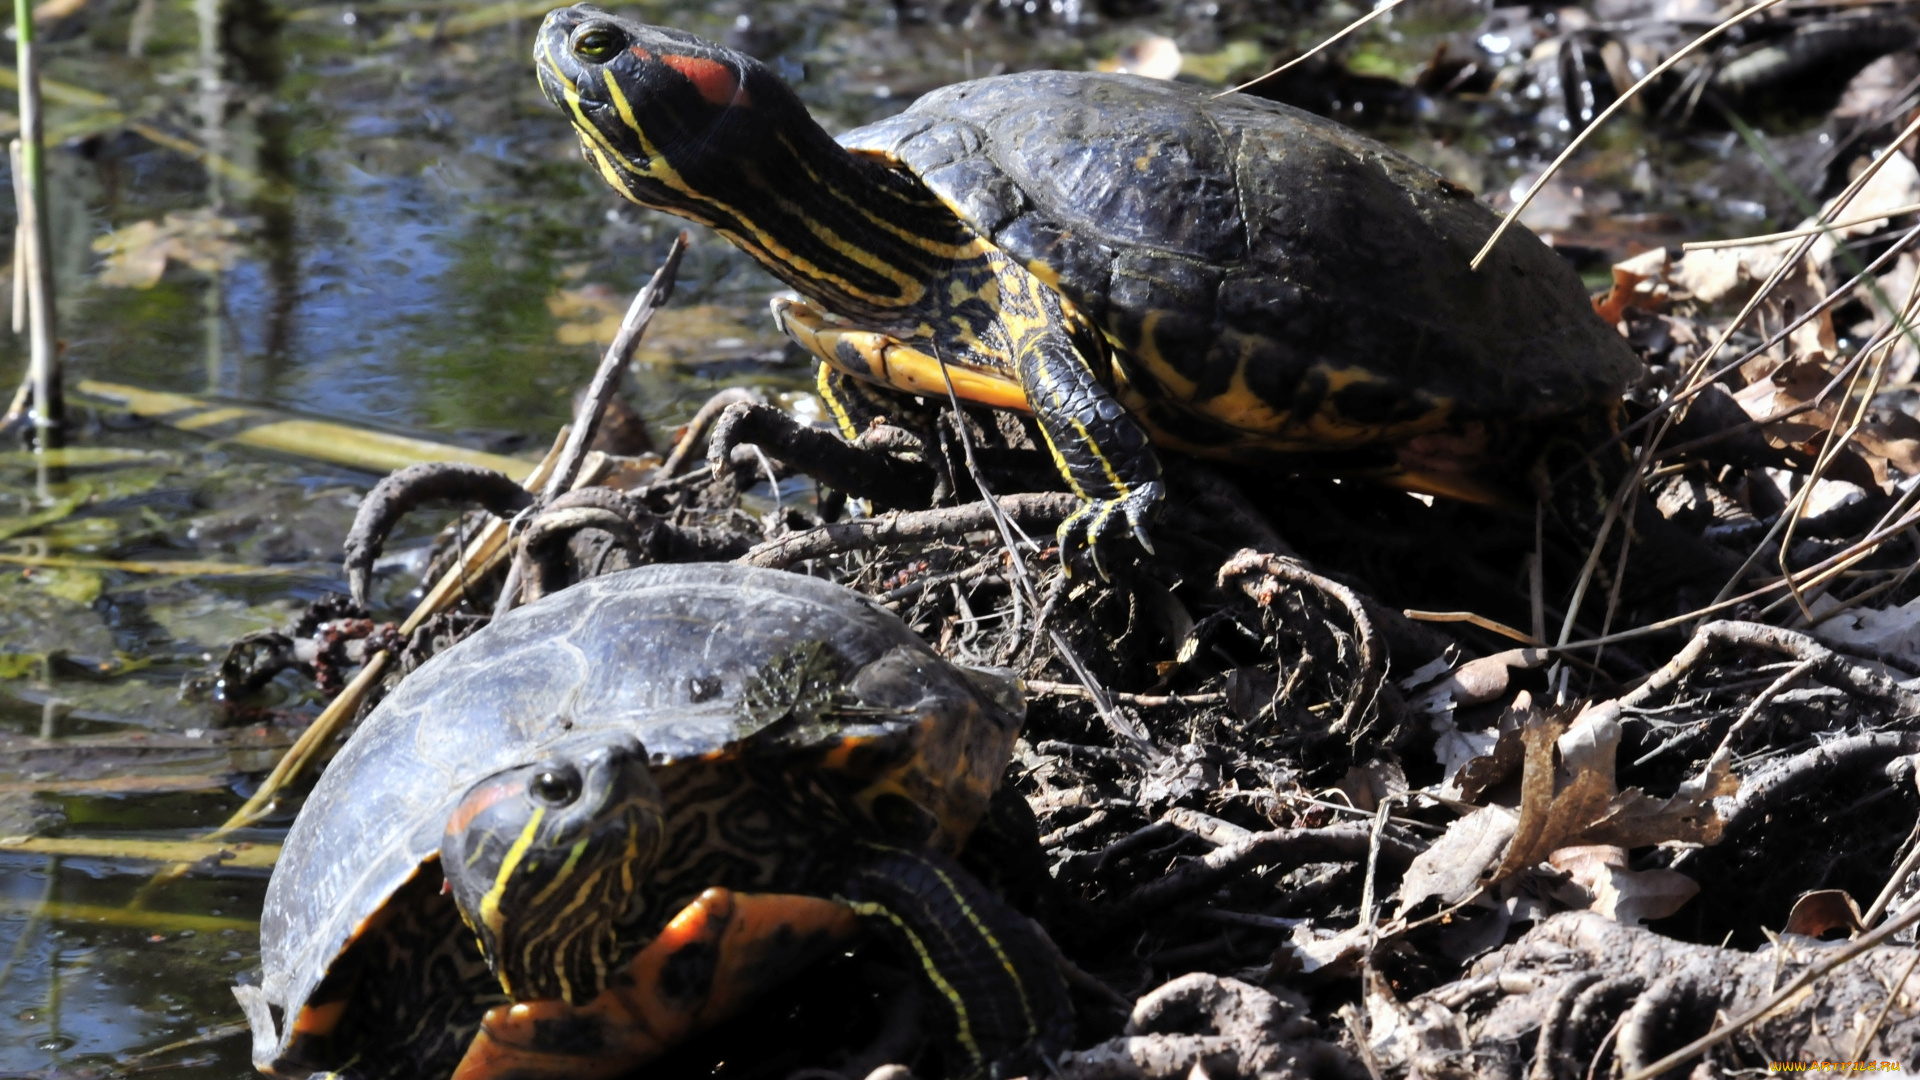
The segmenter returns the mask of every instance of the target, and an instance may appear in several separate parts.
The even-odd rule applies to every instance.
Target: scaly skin
[[[543,27],[534,56],[544,90],[575,124],[586,157],[616,191],[632,201],[710,225],[812,301],[776,304],[775,317],[793,338],[839,372],[909,393],[943,397],[949,382],[963,400],[1035,413],[1061,472],[1086,505],[1059,529],[1063,554],[1070,563],[1128,535],[1148,547],[1147,532],[1164,497],[1159,466],[1143,430],[1114,398],[1107,341],[1059,293],[969,227],[907,171],[837,146],[778,79],[750,57],[685,34],[637,24],[586,7],[553,11]]]

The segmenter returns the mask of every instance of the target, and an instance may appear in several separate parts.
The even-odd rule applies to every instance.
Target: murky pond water
[[[523,456],[550,439],[631,289],[648,275],[679,224],[617,204],[579,162],[574,136],[540,97],[525,56],[543,4],[422,0],[274,7],[261,0],[96,0],[50,29],[49,100],[60,312],[79,427],[65,476],[50,484],[23,453],[0,453],[0,836],[154,842],[198,837],[233,811],[318,702],[291,682],[263,707],[234,713],[182,688],[236,635],[283,624],[310,599],[342,587],[336,550],[371,474],[295,461],[124,417],[100,396],[103,382],[230,399]],[[145,887],[156,864],[79,846],[57,856],[11,852],[0,839],[0,1076],[78,1076],[163,1069],[188,1077],[250,1076],[230,983],[254,964],[264,869],[205,867],[160,889]],[[1073,20],[1061,2],[962,6],[718,2],[710,6],[650,2],[638,14],[725,39],[771,61],[836,131],[889,113],[935,85],[1006,68],[1082,67],[1155,30],[1176,34],[1195,74],[1222,81],[1353,16],[1343,4],[1306,14],[1281,5],[1124,3]],[[763,315],[777,283],[709,234],[697,233],[675,300],[646,342],[630,395],[657,430],[667,429],[719,386],[747,382],[796,390],[807,378]],[[1352,120],[1384,100],[1411,149],[1477,187],[1503,187],[1529,159],[1529,148],[1427,99],[1334,81],[1320,103]],[[1347,67],[1404,80],[1446,35],[1470,31],[1483,17],[1472,5],[1437,1],[1373,32]],[[1594,170],[1625,177],[1635,166],[1619,150]],[[19,350],[5,342],[0,371],[13,386]],[[277,840],[285,816],[239,838]]]

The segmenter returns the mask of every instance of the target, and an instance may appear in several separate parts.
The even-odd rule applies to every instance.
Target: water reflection
[[[620,205],[580,163],[573,134],[540,97],[524,53],[545,3],[410,0],[280,7],[268,0],[139,1],[132,9],[88,14],[48,50],[50,129],[65,145],[51,156],[55,258],[71,376],[225,397],[507,449],[548,438],[594,361],[595,303],[631,295],[681,224]],[[250,456],[186,435],[82,415],[81,444],[140,453],[78,469],[43,498],[29,469],[1,455],[0,664],[0,836],[188,838],[227,815],[314,701],[291,685],[253,715],[231,717],[179,688],[221,644],[251,630],[283,625],[300,605],[341,584],[334,558],[366,475]],[[238,1017],[227,986],[253,964],[260,877],[190,876],[136,911],[127,907],[152,864],[10,853],[0,846],[0,1075],[87,1076],[210,1031],[219,1037],[152,1058],[189,1078],[247,1076],[245,1038],[219,1028]],[[1079,67],[1145,28],[1189,35],[1182,46],[1230,58],[1229,42],[1310,40],[1340,17],[1279,5],[880,0],[839,9],[784,0],[669,3],[643,13],[748,48],[793,81],[815,114],[837,131],[897,110],[918,93],[970,75],[1041,66]],[[699,232],[633,386],[637,408],[662,431],[722,382],[804,385],[807,374],[767,332],[766,301],[779,285],[723,242]],[[259,573],[232,577],[129,567],[135,560],[243,564]],[[1415,59],[1431,54],[1436,28],[1379,46]],[[175,791],[113,789],[128,774],[174,778]],[[18,373],[18,345],[0,339],[0,376]]]

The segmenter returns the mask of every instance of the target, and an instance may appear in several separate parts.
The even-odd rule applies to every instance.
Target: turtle
[[[1615,430],[1621,394],[1644,370],[1624,338],[1598,317],[1572,264],[1521,227],[1510,230],[1476,271],[1469,264],[1499,220],[1473,193],[1387,146],[1312,114],[1261,98],[1126,74],[1038,70],[964,81],[927,93],[896,115],[832,138],[786,85],[754,57],[686,33],[575,5],[548,13],[533,52],[544,94],[570,118],[587,161],[625,199],[711,226],[804,297],[772,300],[775,321],[816,359],[821,395],[847,438],[873,417],[871,388],[1030,412],[1080,507],[1058,530],[1071,560],[1130,534],[1150,553],[1149,528],[1166,493],[1156,448],[1271,467],[1377,478],[1416,491],[1496,505],[1531,506],[1535,467],[1554,444],[1579,440],[1581,452]]]
[[[1045,934],[954,861],[997,789],[1025,711],[1017,681],[1003,671],[960,667],[938,657],[896,617],[842,586],[797,574],[725,564],[651,565],[587,580],[505,615],[418,668],[360,724],[313,790],[290,830],[265,896],[259,980],[234,988],[253,1030],[253,1063],[270,1076],[481,1079],[619,1076],[667,1051],[869,930],[896,950],[931,992],[947,1076],[989,1076],[1028,1065],[1064,1046],[1072,1010]]]

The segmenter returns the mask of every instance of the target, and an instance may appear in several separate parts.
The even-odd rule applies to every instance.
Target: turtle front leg
[[[1024,1073],[1030,1075],[1065,1046],[1072,1033],[1072,1009],[1052,945],[1036,925],[1000,899],[955,862],[932,851],[863,845],[848,872],[840,893],[853,911],[868,919],[901,961],[917,967],[944,1029],[948,1076],[969,1080],[995,1080]]]
[[[711,887],[685,908],[590,1001],[577,1006],[556,999],[497,1006],[487,1012],[452,1080],[595,1080],[627,1074],[738,1011],[754,997],[788,979],[860,933],[861,919],[845,904],[809,896],[739,893]]]
[[[778,297],[770,303],[773,317],[784,333],[828,365],[854,378],[910,394],[946,399],[950,384],[955,395],[966,402],[1022,412],[1031,411],[1022,384],[1009,373],[950,360],[947,364],[913,344],[883,332],[834,322],[808,304]]]
[[[1059,469],[1084,504],[1058,528],[1062,565],[1068,567],[1085,552],[1103,577],[1107,576],[1099,552],[1126,529],[1147,553],[1154,551],[1147,531],[1157,516],[1166,495],[1159,462],[1144,431],[1097,376],[1088,354],[1099,347],[1089,332],[1076,336],[1063,329],[1064,320],[1050,321],[1047,326],[1025,336],[1014,354],[1025,390]]]
[[[1035,414],[1048,442],[1057,468],[1085,504],[1058,529],[1063,564],[1069,565],[1088,555],[1105,577],[1099,551],[1127,531],[1151,554],[1148,531],[1165,496],[1160,466],[1144,432],[1100,381],[1091,362],[1100,348],[1096,333],[1065,311],[1058,296],[1024,274],[1007,273],[1000,282],[1010,302],[1002,312],[1008,323],[994,332],[1012,337],[1012,371],[942,360],[916,345],[883,333],[833,322],[807,304],[783,299],[772,301],[773,316],[784,332],[831,367],[850,376],[912,394],[945,398],[949,388],[963,401]]]

